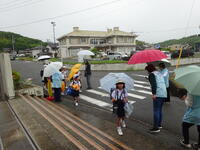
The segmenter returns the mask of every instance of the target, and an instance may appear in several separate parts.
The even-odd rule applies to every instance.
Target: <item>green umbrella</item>
[[[192,66],[183,67],[175,70],[175,80],[182,85],[188,90],[190,94],[195,95],[199,95],[200,97],[200,67],[194,65],[190,65]]]

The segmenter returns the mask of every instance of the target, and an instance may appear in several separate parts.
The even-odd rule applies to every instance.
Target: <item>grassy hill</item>
[[[14,37],[15,45],[15,50],[23,50],[29,48],[34,48],[32,47],[40,46],[42,42],[43,45],[47,44],[41,41],[41,40],[25,37],[19,34],[14,33],[10,32],[6,32],[0,31],[0,50],[2,50],[4,48],[12,48],[12,36]]]
[[[189,36],[184,38],[179,39],[175,39],[169,40],[162,42],[158,43],[162,46],[160,47],[166,47],[170,45],[177,44],[188,44],[193,47],[194,47],[195,43],[200,43],[200,36],[195,35],[191,35],[193,36]]]

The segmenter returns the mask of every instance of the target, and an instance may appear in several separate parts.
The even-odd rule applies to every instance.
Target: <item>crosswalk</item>
[[[80,99],[88,103],[104,108],[110,110],[112,110],[112,104],[110,100],[110,94],[105,92],[101,87],[99,87],[95,89],[91,89],[87,90],[80,94]],[[151,88],[148,82],[138,80],[134,80],[135,82],[134,87],[135,85],[134,89],[131,89],[128,94],[128,98],[130,103],[133,104],[138,102],[139,101],[144,101],[148,99],[146,98],[150,98],[151,92]]]

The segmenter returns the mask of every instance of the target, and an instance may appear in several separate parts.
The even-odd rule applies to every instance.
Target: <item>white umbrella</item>
[[[91,56],[96,55],[94,53],[88,50],[82,50],[78,52],[77,55],[80,56],[80,55],[87,56]]]
[[[47,55],[42,55],[44,56],[41,56],[37,59],[40,60],[46,60],[51,58],[51,57]]]
[[[171,66],[171,62],[169,60],[165,59],[160,59],[162,60],[146,63],[148,64],[152,64],[156,66],[157,66],[161,63],[164,63],[166,67],[170,67]]]
[[[44,72],[44,77],[49,77],[53,75],[54,73],[59,72],[59,69],[61,69],[63,65],[63,63],[61,62],[51,62],[50,64],[45,67]]]

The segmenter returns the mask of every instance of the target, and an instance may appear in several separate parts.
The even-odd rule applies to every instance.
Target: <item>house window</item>
[[[90,42],[90,44],[98,44],[98,41],[95,39],[91,39]]]
[[[81,38],[81,43],[86,43],[86,38]]]

